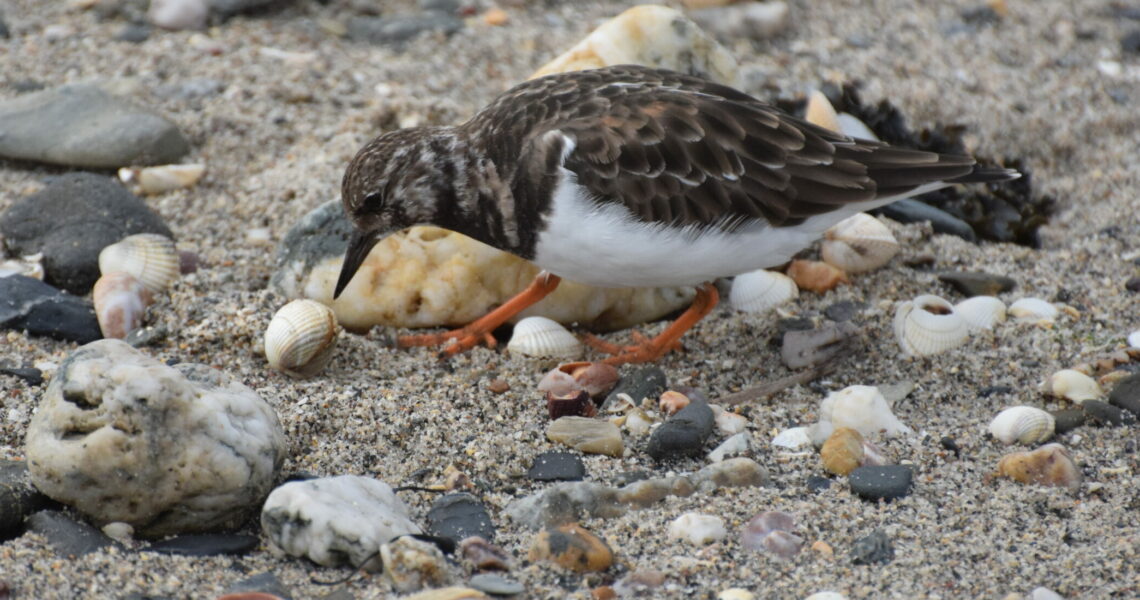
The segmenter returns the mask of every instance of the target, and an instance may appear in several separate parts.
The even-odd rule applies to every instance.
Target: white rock
[[[829,394],[823,401],[820,408],[820,423],[829,423],[834,428],[849,427],[858,431],[865,436],[881,432],[890,438],[905,433],[912,433],[912,429],[901,423],[892,413],[890,407],[878,389],[872,386],[851,386],[842,390]]]
[[[1131,333],[1127,337],[1127,342],[1131,348],[1140,348],[1140,329]]]
[[[845,596],[837,592],[829,591],[820,591],[809,596],[804,600],[847,600]]]
[[[152,0],[147,15],[149,22],[162,28],[179,30],[186,29],[201,29],[205,27],[210,7],[210,0]]]
[[[782,431],[771,440],[772,445],[784,448],[793,449],[803,448],[812,444],[812,438],[808,427],[794,427]]]
[[[709,453],[708,457],[711,462],[718,463],[722,461],[728,456],[741,454],[747,452],[750,447],[750,435],[746,432],[742,432],[728,438],[717,447]]]
[[[715,423],[719,432],[725,435],[731,436],[742,432],[746,429],[748,422],[747,418],[740,414],[725,409],[717,405],[709,405],[713,411]]]
[[[690,512],[682,515],[670,523],[668,533],[671,538],[679,539],[694,545],[704,545],[722,540],[728,535],[722,518],[714,516]]]
[[[413,533],[421,533],[421,529],[408,517],[408,510],[389,485],[376,479],[357,476],[340,476],[287,483],[272,491],[262,508],[261,524],[270,542],[289,555],[306,557],[320,565],[335,566],[347,563],[360,568],[365,561],[376,556],[382,546],[398,536]],[[372,560],[365,568],[379,570],[382,561]]]
[[[405,593],[414,592],[426,588],[436,588],[445,586],[453,579],[449,572],[447,560],[440,549],[433,544],[410,537],[402,537],[390,543],[381,545],[380,552],[385,574],[397,592]]]
[[[270,489],[287,450],[284,433],[275,413],[256,393],[219,370],[189,362],[170,367],[117,340],[100,340],[81,347],[65,360],[49,386],[27,432],[26,453],[32,481],[39,490],[61,502],[75,507],[99,525],[118,520],[130,524],[142,538],[208,530],[239,525]]]

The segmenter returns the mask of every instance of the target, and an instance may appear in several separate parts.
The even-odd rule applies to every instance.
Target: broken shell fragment
[[[944,352],[962,345],[968,338],[969,328],[965,321],[946,300],[932,295],[920,295],[912,301],[900,303],[894,318],[894,329],[898,342],[904,353],[909,356],[928,356]]]
[[[668,390],[661,395],[658,402],[660,411],[667,416],[672,416],[690,404],[690,398],[684,394],[672,390]]]
[[[585,391],[593,398],[598,398],[608,393],[616,384],[619,378],[617,369],[610,365],[598,362],[574,362],[560,365],[548,372],[538,384],[538,391],[550,392],[557,396],[566,396],[578,391]]]
[[[820,294],[824,293],[842,284],[850,283],[846,273],[839,268],[825,262],[802,260],[792,260],[786,274],[793,279],[799,289],[805,289]]]
[[[991,330],[997,324],[1005,320],[1007,311],[1005,304],[998,298],[991,296],[975,296],[962,301],[955,305],[954,309],[966,323],[972,333],[984,330]]]
[[[129,236],[103,248],[98,257],[99,268],[102,274],[125,272],[136,278],[149,290],[154,293],[162,291],[171,285],[180,275],[180,258],[173,241],[165,236],[151,233],[143,233]]]
[[[507,345],[508,351],[530,357],[574,358],[581,353],[582,345],[580,341],[560,324],[545,317],[533,316],[522,319],[515,324],[512,336]]]
[[[96,282],[93,289],[93,303],[100,329],[105,338],[123,339],[129,333],[143,324],[147,308],[153,300],[151,292],[137,279],[128,273],[122,271],[103,274]]]
[[[119,169],[118,174],[121,181],[127,184],[135,184],[139,192],[150,195],[192,186],[198,182],[206,171],[206,166],[202,164],[172,164],[149,167],[126,167]]]
[[[866,436],[881,432],[890,437],[905,433],[912,433],[911,429],[899,421],[893,414],[886,400],[877,387],[856,385],[830,394],[822,401],[819,412],[820,416],[820,424],[832,428],[827,430],[826,437],[836,428],[849,427]]]
[[[1004,410],[995,417],[988,427],[992,436],[1007,445],[1015,443],[1028,444],[1035,444],[1046,440],[1053,436],[1055,428],[1055,420],[1052,414],[1038,408],[1027,406],[1014,406]]]
[[[291,301],[277,311],[266,330],[264,338],[264,351],[270,366],[293,376],[306,377],[314,375],[329,363],[334,353],[339,330],[333,311],[325,305],[312,300],[303,299]]]
[[[41,252],[17,258],[13,258],[0,260],[0,277],[5,277],[15,275],[20,275],[40,280],[44,280],[43,253]],[[3,258],[4,251],[2,238],[0,238],[0,258]]]
[[[1019,321],[1028,322],[1052,322],[1059,314],[1059,309],[1053,304],[1038,298],[1022,298],[1012,303],[1007,310],[1008,314]]]
[[[1078,404],[1088,400],[1096,400],[1105,394],[1098,383],[1090,376],[1073,369],[1064,369],[1053,374],[1039,385],[1039,390],[1048,395],[1067,399]]]
[[[729,296],[730,303],[736,310],[752,313],[762,313],[794,299],[798,296],[798,289],[795,282],[789,277],[781,273],[761,269],[737,276],[733,280]]]
[[[579,390],[565,395],[556,395],[551,391],[546,392],[546,399],[548,414],[551,421],[567,416],[593,417],[597,412],[596,406],[587,392]]]
[[[1066,488],[1073,490],[1079,488],[1082,478],[1081,473],[1064,447],[1056,443],[1051,443],[1032,451],[1011,453],[998,462],[997,475],[1009,478],[1022,483]]]
[[[841,269],[847,273],[862,273],[876,269],[888,263],[899,252],[899,245],[889,228],[877,219],[865,213],[858,213],[841,221],[826,231],[821,247],[821,257],[825,262]]]

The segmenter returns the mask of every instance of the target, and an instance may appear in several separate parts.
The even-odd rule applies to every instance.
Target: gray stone
[[[202,364],[182,363],[170,367],[117,340],[101,340],[79,348],[64,360],[46,391],[27,431],[26,453],[33,484],[51,498],[73,506],[100,525],[118,520],[130,524],[141,538],[201,532],[239,526],[270,490],[287,449],[284,433],[273,409],[251,390],[227,374]]]
[[[1001,293],[1012,290],[1016,285],[1016,281],[1010,277],[982,272],[968,271],[960,272],[945,272],[937,274],[940,280],[950,285],[966,297],[983,296],[996,296]]]
[[[164,554],[192,556],[245,555],[255,549],[261,541],[257,536],[234,534],[193,534],[172,537],[151,544],[144,550]]]
[[[402,593],[414,592],[427,588],[438,588],[447,585],[453,578],[445,557],[439,548],[432,544],[409,536],[404,536],[382,545],[380,551],[384,572],[396,591]]]
[[[339,200],[333,200],[322,204],[305,215],[287,232],[281,241],[276,259],[276,269],[270,280],[270,288],[287,298],[304,297],[302,290],[305,280],[314,265],[330,258],[341,258],[347,248],[352,229]]]
[[[893,559],[894,553],[890,540],[885,532],[881,530],[876,530],[870,534],[859,539],[854,542],[851,553],[853,563],[857,565],[868,565],[878,563],[886,563]]]
[[[420,527],[410,520],[407,508],[388,484],[375,479],[357,476],[339,476],[287,483],[275,489],[266,500],[261,512],[261,523],[265,534],[273,545],[292,556],[306,557],[318,564],[326,566],[349,565],[379,571],[383,563],[377,559],[381,546],[401,535],[422,533]]]
[[[845,321],[837,323],[828,323],[817,329],[788,331],[784,334],[781,349],[781,359],[789,369],[799,369],[832,361],[851,351],[852,341],[860,329],[853,324]]]
[[[16,97],[0,103],[0,156],[76,167],[113,168],[131,165],[173,164],[190,151],[190,143],[174,124],[155,113],[114,96],[93,84],[75,84]]]
[[[1132,413],[1118,406],[1101,401],[1091,400],[1085,400],[1080,406],[1094,425],[1122,426],[1127,425],[1134,425],[1136,422],[1136,416]]]
[[[473,588],[491,595],[504,596],[508,596],[521,594],[526,591],[526,587],[522,584],[514,580],[506,578],[500,575],[489,573],[476,574],[468,580],[468,585]]]
[[[714,424],[714,413],[704,400],[691,397],[688,405],[676,413],[660,426],[653,430],[646,448],[647,454],[659,461],[697,455],[701,453],[702,447],[712,432]]]
[[[584,479],[586,472],[584,463],[578,455],[566,452],[550,451],[536,456],[532,465],[527,473],[527,478],[538,481],[575,481]]]
[[[420,34],[428,31],[439,32],[450,35],[465,26],[463,20],[454,15],[433,11],[421,14],[386,17],[352,17],[347,24],[347,35],[349,39],[380,45],[397,45],[410,40]]]
[[[45,507],[50,501],[47,497],[40,493],[30,484],[26,461],[0,460],[0,543],[20,536],[23,532],[25,519],[33,513]]]
[[[29,335],[45,336],[60,340],[86,343],[103,338],[92,305],[85,300],[61,291],[38,280],[19,275],[0,278],[0,329],[27,331]]]
[[[119,544],[89,524],[77,521],[61,511],[44,510],[31,515],[27,520],[27,530],[43,535],[59,555],[66,557],[77,557]]]
[[[977,236],[972,227],[964,221],[944,211],[912,198],[906,198],[876,209],[876,213],[881,214],[901,223],[911,223],[929,221],[935,232],[955,235],[972,242],[977,242]]]
[[[428,528],[433,535],[449,539],[457,543],[467,537],[478,536],[489,541],[493,540],[495,533],[495,527],[485,506],[473,495],[466,493],[454,493],[444,495],[436,500],[427,514]]]
[[[638,369],[622,377],[614,389],[610,392],[602,406],[603,411],[607,410],[618,398],[618,394],[627,394],[633,401],[635,405],[639,405],[646,398],[655,400],[665,390],[667,383],[666,374],[659,367],[647,366]]]
[[[21,255],[42,253],[46,282],[78,295],[87,294],[99,276],[98,255],[103,248],[129,235],[140,233],[156,233],[173,238],[172,233],[157,213],[113,179],[89,173],[69,173],[56,178],[42,191],[15,201],[0,217],[0,231],[11,253]]]
[[[885,465],[883,466],[864,466],[856,468],[849,474],[848,479],[852,491],[860,497],[870,500],[888,500],[903,497],[910,493],[913,480],[913,471],[911,467],[904,465]]]
[[[271,6],[275,4],[279,5],[287,2],[290,0],[210,0],[210,8],[212,12],[224,17],[239,13]]]
[[[1116,383],[1109,396],[1109,403],[1113,405],[1124,409],[1130,412],[1135,416],[1140,417],[1140,374],[1134,374],[1123,379]]]
[[[267,570],[235,582],[226,588],[226,594],[235,594],[247,592],[259,592],[273,595],[284,600],[293,600],[289,587],[282,583],[275,573]]]

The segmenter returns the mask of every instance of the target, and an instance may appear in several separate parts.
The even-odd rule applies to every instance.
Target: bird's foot
[[[652,339],[639,331],[632,331],[631,335],[634,343],[630,345],[621,345],[606,341],[591,334],[586,335],[583,342],[595,349],[611,356],[602,361],[608,364],[615,365],[634,363],[652,362],[673,350],[681,350],[681,344],[678,338],[665,339],[660,335]]]

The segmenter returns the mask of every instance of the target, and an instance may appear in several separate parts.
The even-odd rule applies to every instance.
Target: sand
[[[301,214],[338,195],[341,173],[352,154],[383,125],[458,122],[631,2],[547,3],[506,7],[510,21],[496,28],[476,20],[452,38],[425,37],[396,50],[331,37],[320,24],[352,15],[351,2],[304,2],[254,17],[239,17],[205,33],[157,31],[141,46],[112,40],[124,24],[62,2],[7,0],[2,4],[13,38],[0,41],[0,97],[13,97],[12,83],[31,79],[49,86],[88,80],[119,81],[134,99],[169,116],[188,134],[209,172],[201,185],[148,200],[178,235],[180,246],[197,251],[209,266],[181,280],[152,310],[152,321],[169,329],[169,338],[148,350],[162,359],[206,362],[238,376],[276,407],[291,443],[286,472],[370,475],[395,485],[441,482],[448,465],[468,473],[496,519],[500,542],[516,559],[512,572],[535,598],[589,597],[588,590],[638,570],[661,570],[667,582],[646,597],[712,597],[728,587],[745,587],[761,598],[801,598],[828,588],[852,598],[998,598],[1045,586],[1068,598],[1130,597],[1140,593],[1140,523],[1135,428],[1082,428],[1060,437],[1086,476],[1079,494],[987,478],[1007,448],[988,438],[984,427],[1001,408],[1015,403],[1061,409],[1065,403],[1040,396],[1036,385],[1049,374],[1116,350],[1140,324],[1136,296],[1124,289],[1140,255],[1140,169],[1136,168],[1137,57],[1125,57],[1120,77],[1098,71],[1098,60],[1121,60],[1119,38],[1140,24],[1111,15],[1101,0],[1013,2],[1001,22],[962,30],[960,13],[978,2],[793,1],[787,30],[770,41],[732,43],[751,93],[792,97],[831,79],[862,80],[864,100],[890,99],[918,126],[961,122],[975,151],[1026,158],[1042,191],[1057,196],[1062,209],[1045,230],[1041,249],[989,243],[975,245],[914,225],[893,227],[905,249],[890,265],[823,296],[805,293],[785,311],[811,317],[841,299],[864,302],[862,348],[830,376],[746,407],[756,460],[771,471],[771,485],[670,499],[620,518],[582,523],[613,546],[619,563],[605,573],[578,576],[524,560],[533,535],[501,517],[509,500],[542,488],[522,477],[533,456],[554,446],[543,435],[547,417],[535,387],[545,365],[481,348],[441,366],[428,350],[396,351],[379,346],[378,336],[345,336],[335,362],[317,378],[296,381],[269,370],[258,350],[263,329],[282,300],[266,291],[274,247],[247,241],[246,229],[265,226],[278,241]],[[272,571],[301,599],[327,594],[309,578],[331,580],[347,573],[259,550],[245,557],[185,558],[133,552],[101,552],[73,559],[58,557],[40,536],[30,534],[0,545],[0,576],[19,598],[214,597],[253,572]],[[918,434],[884,443],[888,452],[917,468],[914,493],[887,505],[861,501],[839,480],[823,494],[807,490],[806,478],[823,473],[816,455],[787,456],[767,442],[781,428],[812,421],[825,393],[850,385],[901,383],[916,386],[894,412]],[[1006,274],[1019,284],[1004,300],[1033,296],[1066,302],[1080,313],[1044,328],[1010,322],[958,349],[932,359],[903,360],[891,335],[892,304],[927,292],[958,299],[933,273],[957,269]],[[685,339],[685,350],[660,361],[672,381],[701,389],[712,399],[789,374],[771,343],[778,317],[737,314],[722,305]],[[831,545],[833,557],[806,548],[788,563],[742,549],[735,538],[744,522],[765,509],[795,513],[799,536]],[[3,378],[0,457],[20,458],[28,422],[42,390]],[[731,530],[727,541],[700,549],[666,538],[667,523],[689,510],[719,515]],[[9,332],[0,344],[0,360],[46,367],[60,362],[75,346]],[[658,475],[696,471],[702,459],[659,466],[637,451],[627,458],[586,457],[589,479],[611,483],[619,472],[643,469]],[[0,210],[66,169],[0,161]],[[853,566],[849,554],[854,540],[880,528],[888,534],[896,555],[887,565]],[[201,99],[166,93],[202,77],[224,81],[224,93]],[[354,598],[389,598],[386,585],[373,576],[340,586]],[[405,492],[414,514],[422,517],[433,498]],[[907,257],[934,255],[934,268],[907,268]],[[265,55],[265,47],[305,54],[293,62]],[[493,376],[511,384],[502,396],[486,389]],[[414,2],[390,2],[385,11],[415,11]],[[958,441],[960,457],[939,446],[945,436]],[[1008,386],[1009,391],[980,396],[990,386]],[[48,41],[48,27],[64,34]]]

